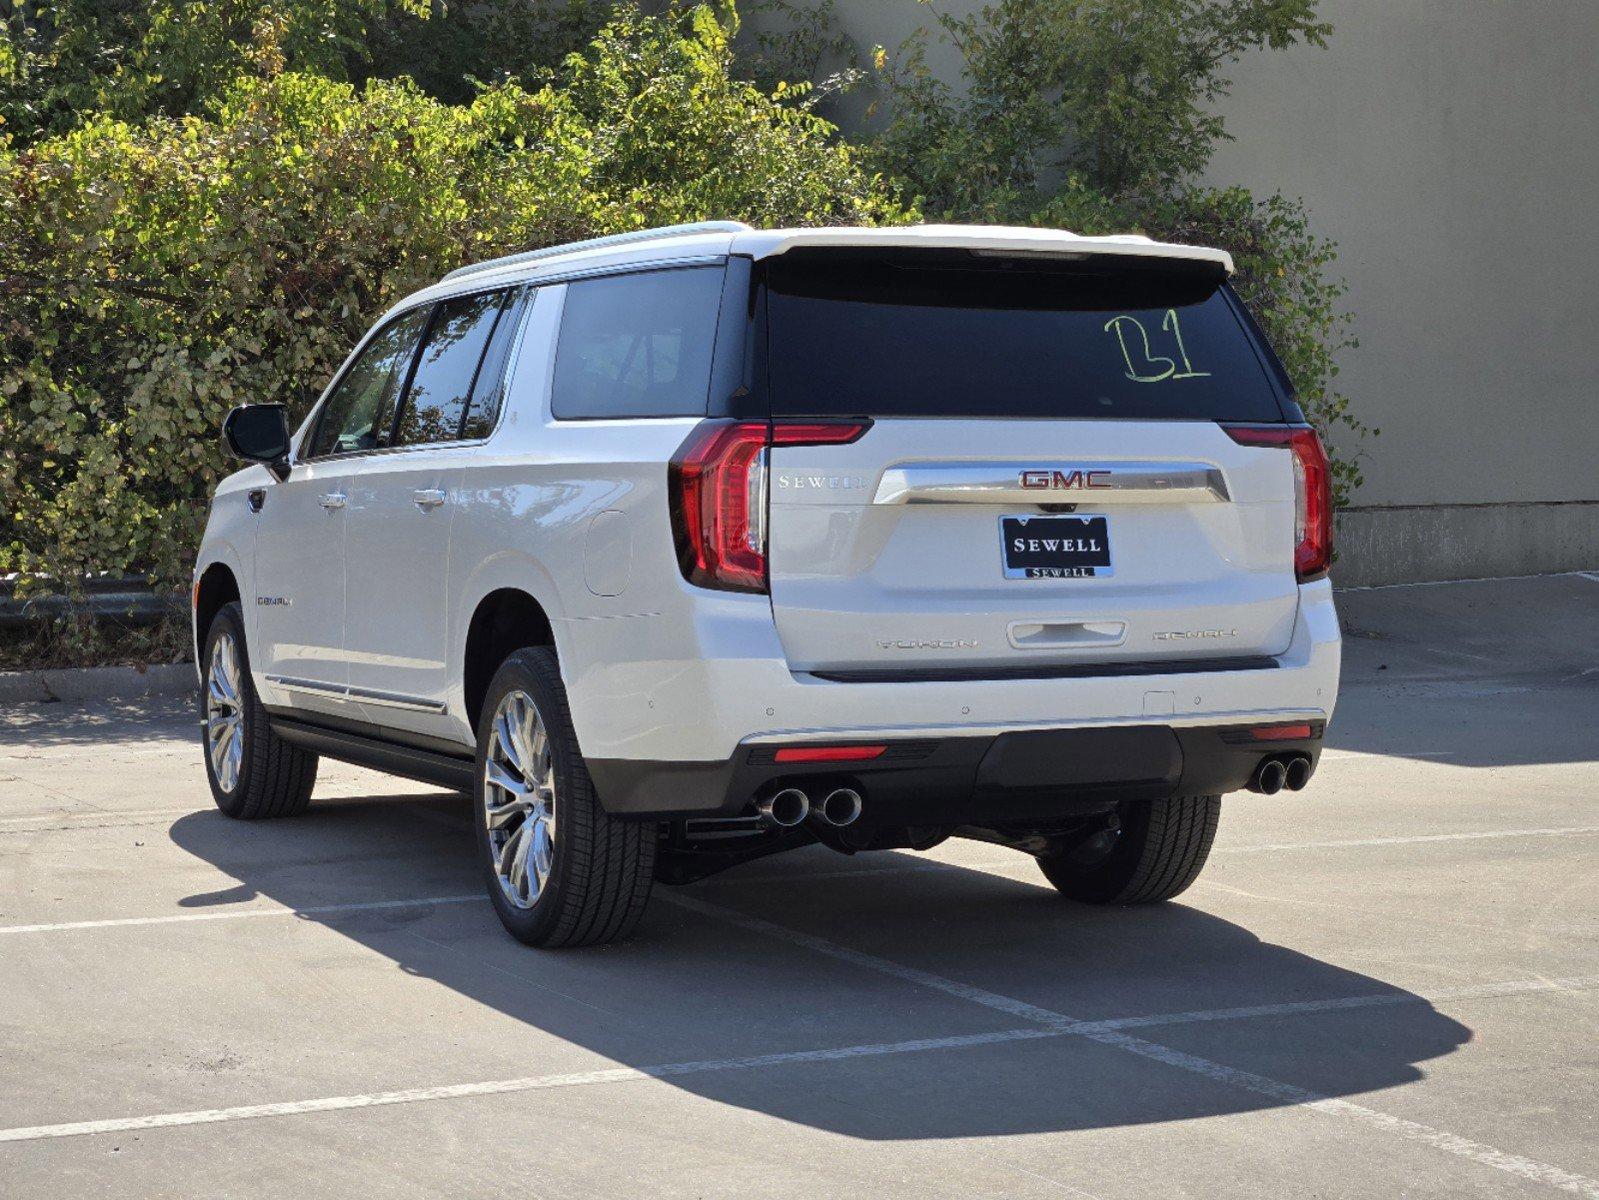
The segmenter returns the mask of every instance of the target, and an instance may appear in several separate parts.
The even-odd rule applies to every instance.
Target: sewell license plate
[[[1005,516],[1000,518],[1004,577],[1011,579],[1085,578],[1110,577],[1113,573],[1108,531],[1108,518],[1103,515],[1046,515],[1042,516]]]

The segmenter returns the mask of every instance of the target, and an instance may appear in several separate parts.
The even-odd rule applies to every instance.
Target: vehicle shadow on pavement
[[[396,1037],[453,1049],[477,1037],[495,1040],[503,1079],[626,1065],[649,1073],[666,1064],[703,1064],[660,1074],[690,1095],[862,1139],[962,1138],[1136,1125],[1282,1107],[1316,1096],[1354,1096],[1419,1080],[1423,1065],[1469,1041],[1471,1031],[1411,992],[1257,937],[1247,929],[1179,902],[1143,909],[1106,910],[1073,905],[1039,884],[896,852],[847,859],[818,848],[764,861],[682,890],[660,888],[639,933],[627,943],[588,950],[538,953],[505,936],[485,901],[328,913],[329,906],[472,894],[480,889],[466,799],[443,796],[323,800],[297,820],[242,824],[208,811],[183,817],[170,828],[175,844],[238,881],[184,903],[214,911],[259,897],[288,907],[358,943],[409,976],[446,987],[471,1002],[455,1026],[397,1029]],[[723,915],[762,921],[1073,1017],[1094,1021],[1175,1013],[1182,1018],[1125,1030],[1132,1036],[1292,1086],[1273,1096],[1077,1035],[1003,1037],[1031,1021],[787,941]],[[996,1034],[985,1044],[797,1060],[805,1051]],[[974,859],[1031,866],[996,847],[972,848]],[[310,956],[269,966],[313,975],[323,964]],[[339,988],[307,986],[300,994],[336,1005]],[[313,1040],[321,1021],[307,1010],[296,1015]],[[411,1081],[423,1085],[478,1081],[479,1075]],[[1246,1017],[1226,1010],[1276,1005],[1276,1012]],[[760,1055],[777,1056],[758,1065],[728,1061]],[[1365,997],[1361,1006],[1312,1004]]]

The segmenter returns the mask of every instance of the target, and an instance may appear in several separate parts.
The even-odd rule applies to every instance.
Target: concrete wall
[[[1599,568],[1599,77],[1599,3],[1583,0],[1322,0],[1320,11],[1337,26],[1329,48],[1260,53],[1235,65],[1233,94],[1220,105],[1236,140],[1217,151],[1208,179],[1304,197],[1319,231],[1338,240],[1360,347],[1343,356],[1341,386],[1381,436],[1366,443],[1365,484],[1341,520],[1340,583],[1358,584]],[[848,30],[863,44],[897,45],[928,13],[916,0],[839,0]],[[958,62],[942,48],[932,62],[952,74]],[[944,0],[946,11],[972,11],[976,0]]]

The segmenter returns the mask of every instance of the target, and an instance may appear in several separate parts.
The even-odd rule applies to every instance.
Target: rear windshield
[[[1016,257],[980,258],[966,251],[871,253],[829,251],[781,256],[766,267],[767,379],[773,416],[1093,418],[1277,421],[1284,419],[1272,382],[1213,265],[1159,263],[1123,257],[1072,262]]]

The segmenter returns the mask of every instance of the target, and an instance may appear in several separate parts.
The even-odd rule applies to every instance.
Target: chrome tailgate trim
[[[1075,504],[1079,505],[1182,504],[1228,502],[1231,498],[1221,469],[1203,462],[1104,461],[1034,462],[931,462],[894,465],[884,472],[872,501],[878,505],[949,503],[1028,505]]]

